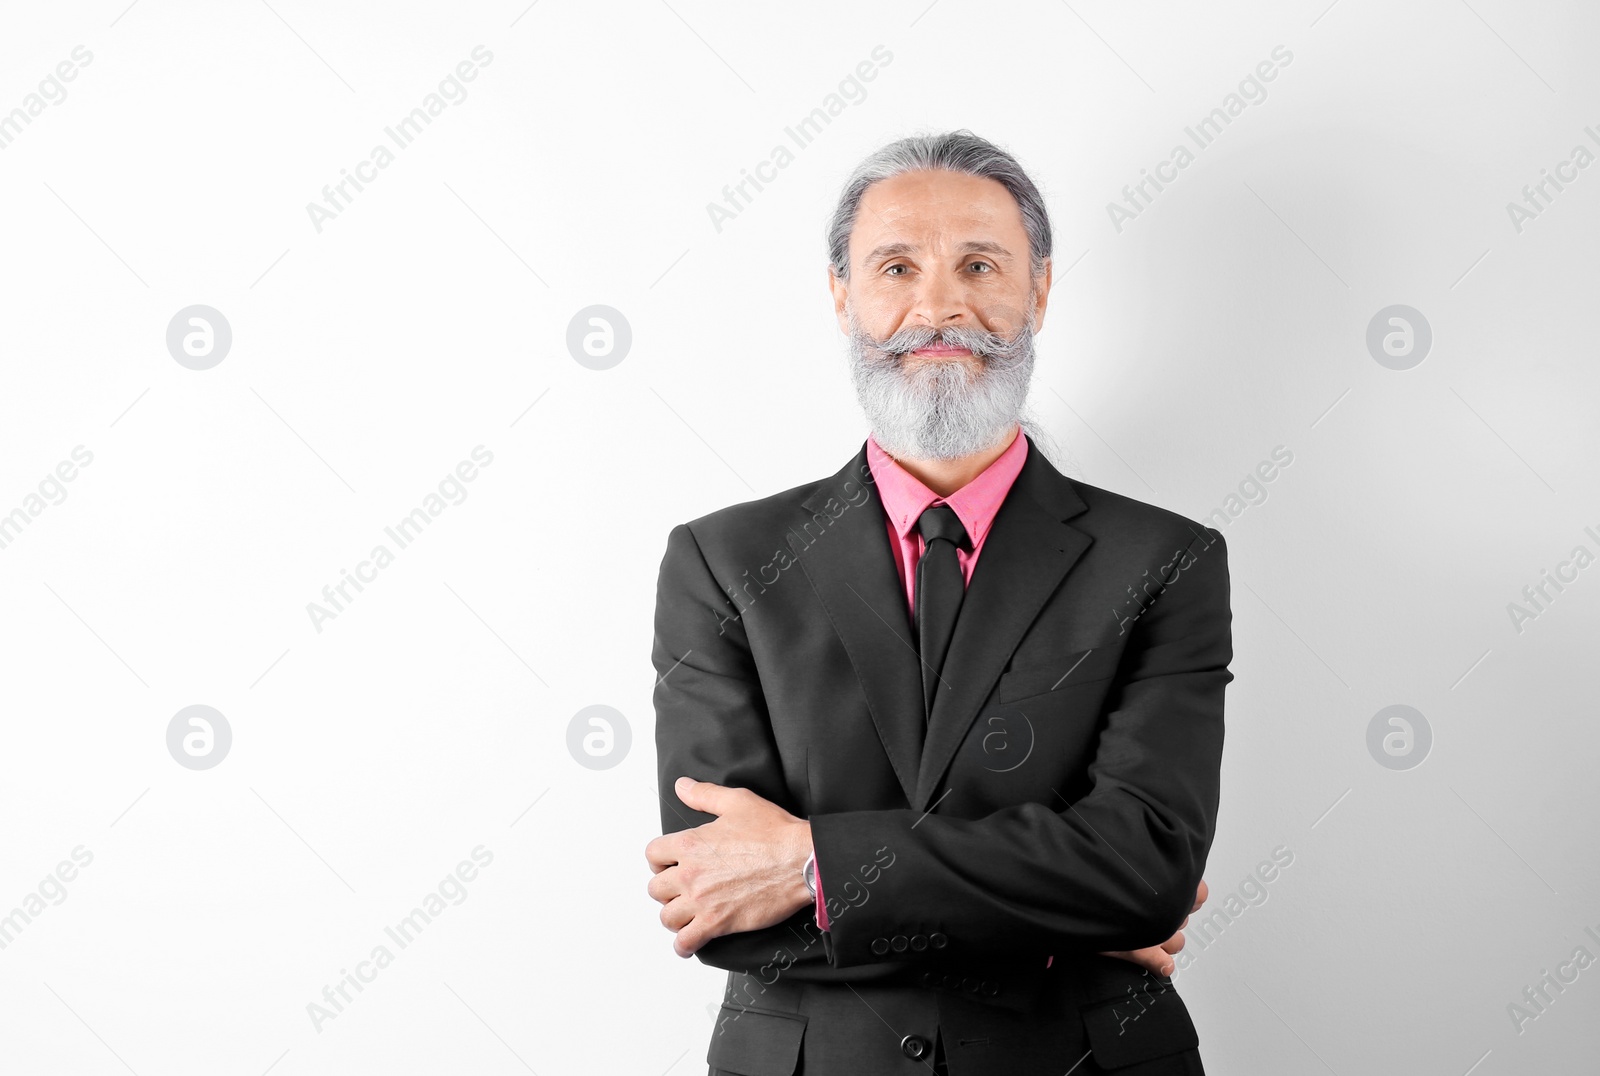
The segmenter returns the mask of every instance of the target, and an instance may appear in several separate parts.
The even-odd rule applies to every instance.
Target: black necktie
[[[914,621],[922,670],[926,720],[930,718],[944,660],[949,647],[965,588],[964,577],[957,555],[957,547],[968,548],[968,536],[957,514],[945,503],[927,508],[919,518],[918,528],[924,540],[924,549],[917,563],[914,597]]]

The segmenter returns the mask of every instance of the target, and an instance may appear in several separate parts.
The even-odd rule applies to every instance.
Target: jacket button
[[[940,949],[947,947],[948,939],[944,933],[938,932],[934,932],[929,935],[929,940],[933,948]]]
[[[949,974],[945,974],[942,979],[942,984],[947,988],[954,990],[960,988],[960,979],[956,976]]]
[[[932,986],[936,985],[938,981],[938,977],[931,973],[923,973],[920,977],[920,981],[923,986]]]
[[[961,979],[961,988],[966,992],[972,993],[978,991],[979,982],[969,977]]]
[[[987,982],[981,985],[981,991],[984,995],[993,997],[998,995],[1000,988],[998,984],[993,982]]]
[[[925,1037],[914,1034],[904,1036],[901,1042],[902,1053],[907,1057],[914,1060],[920,1060],[928,1054],[931,1047],[930,1041]]]
[[[920,933],[913,935],[910,939],[910,948],[916,951],[922,951],[926,949],[928,945],[928,939],[926,935]]]
[[[895,935],[890,943],[895,952],[903,952],[907,949],[909,942],[908,938],[904,935]]]
[[[874,939],[871,944],[871,951],[875,954],[880,956],[886,954],[889,950],[889,943],[887,939],[880,937]]]

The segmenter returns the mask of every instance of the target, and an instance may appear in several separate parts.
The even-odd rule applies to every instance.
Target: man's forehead
[[[918,171],[901,174],[875,183],[863,194],[849,243],[857,254],[892,245],[898,253],[911,253],[925,248],[1017,254],[1026,251],[1026,233],[1019,206],[1006,188],[996,180],[945,171]]]

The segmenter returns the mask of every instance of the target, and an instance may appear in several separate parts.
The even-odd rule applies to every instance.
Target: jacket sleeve
[[[1226,546],[1219,532],[1207,527],[1185,546],[1176,542],[1163,589],[1125,629],[1133,632],[1119,676],[1108,691],[1086,792],[1076,802],[1020,803],[972,820],[902,809],[815,814],[810,819],[819,874],[834,884],[877,853],[892,857],[893,867],[873,879],[871,897],[834,918],[824,939],[829,963],[836,968],[905,959],[908,937],[935,938],[943,956],[955,958],[1138,949],[1170,938],[1189,911],[1211,846],[1218,810],[1225,685],[1232,680],[1231,616]]]
[[[652,658],[657,678],[653,694],[662,833],[671,833],[712,822],[716,816],[691,809],[677,797],[673,783],[682,776],[750,790],[798,815],[802,814],[788,792],[761,685],[738,609],[716,581],[688,524],[680,524],[671,531],[659,573]],[[784,922],[762,930],[723,935],[704,944],[695,955],[709,966],[757,974],[767,968],[763,980],[795,963],[812,963],[826,969],[822,936],[807,908]]]

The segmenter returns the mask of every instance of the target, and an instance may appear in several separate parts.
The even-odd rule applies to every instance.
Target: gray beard
[[[1035,357],[1031,323],[1025,324],[1010,341],[981,329],[915,327],[901,330],[883,341],[873,341],[848,308],[850,375],[875,440],[893,457],[949,461],[991,448],[1020,423],[1026,430],[1025,405]],[[965,347],[982,361],[982,370],[974,376],[964,360],[931,361],[908,369],[903,361],[910,352],[936,342]]]

